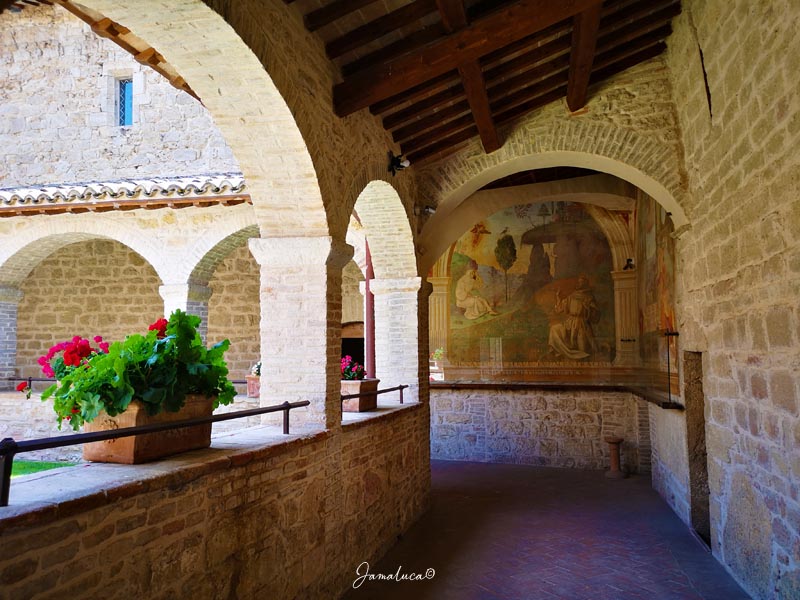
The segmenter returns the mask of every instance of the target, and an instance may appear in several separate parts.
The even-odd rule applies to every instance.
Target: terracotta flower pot
[[[196,449],[205,448],[210,445],[211,424],[202,425],[85,444],[83,448],[83,456],[85,460],[110,463],[137,464]],[[142,403],[134,400],[126,411],[115,417],[110,417],[103,412],[96,420],[84,425],[84,432],[101,431],[160,423],[180,421],[212,415],[214,398],[207,398],[201,395],[188,395],[183,408],[178,412],[162,412],[154,416],[148,415]]]
[[[247,397],[252,398],[260,398],[260,376],[256,375],[246,375],[245,377],[247,384]]]
[[[341,380],[341,394],[346,395],[377,391],[380,379],[364,379],[362,380]],[[342,410],[345,412],[362,412],[377,409],[377,394],[344,400],[342,403]]]

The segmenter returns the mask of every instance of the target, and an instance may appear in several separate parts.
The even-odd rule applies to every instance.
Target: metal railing
[[[17,441],[12,438],[0,439],[0,507],[8,506],[11,473],[14,457],[22,453],[121,438],[141,434],[153,433],[235,419],[283,411],[283,434],[289,435],[289,414],[292,409],[308,406],[311,402],[307,401],[287,402],[277,405],[202,417],[182,421],[116,429],[114,430],[83,433],[66,436]]]
[[[403,390],[409,387],[408,385],[401,385],[396,387],[380,390],[363,392],[352,394],[341,395],[341,400],[343,401],[356,398],[374,396],[395,391],[399,391],[399,403],[404,404]]]

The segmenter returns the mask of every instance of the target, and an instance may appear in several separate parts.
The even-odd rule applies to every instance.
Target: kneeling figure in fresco
[[[551,325],[549,333],[548,345],[551,350],[557,354],[571,360],[581,360],[589,357],[596,349],[592,323],[596,323],[599,318],[599,313],[596,303],[588,278],[584,273],[579,276],[576,289],[566,297],[562,297],[560,291],[556,290],[556,301],[554,309],[557,314],[567,315],[562,322]]]

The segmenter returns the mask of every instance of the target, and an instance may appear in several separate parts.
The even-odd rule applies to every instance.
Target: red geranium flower
[[[16,390],[20,392],[24,392],[26,391],[28,386],[27,383],[28,382],[21,382],[16,388]]]
[[[166,337],[166,329],[168,322],[166,318],[160,318],[149,326],[148,331],[153,330],[157,331],[157,338],[160,339]]]

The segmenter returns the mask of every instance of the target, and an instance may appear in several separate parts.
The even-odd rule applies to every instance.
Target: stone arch
[[[429,266],[436,257],[430,257],[427,248],[432,245],[438,234],[438,228],[463,201],[490,182],[521,171],[558,166],[570,166],[589,169],[614,175],[633,184],[652,197],[670,213],[676,230],[687,227],[689,222],[682,206],[685,202],[685,178],[676,148],[653,138],[611,125],[576,119],[554,121],[544,126],[520,127],[501,149],[491,154],[476,156],[468,152],[462,152],[451,159],[426,171],[427,184],[425,194],[437,207],[437,212],[425,225],[419,240],[426,260],[421,260],[421,267]]]
[[[192,247],[188,249],[185,259],[177,266],[181,269],[175,276],[175,281],[183,283],[191,282],[203,285],[207,285],[220,262],[233,250],[247,243],[248,238],[259,237],[258,226],[249,219],[242,217],[226,222],[222,226],[218,224],[202,233]]]
[[[356,201],[355,210],[362,225],[364,234],[369,245],[376,279],[392,279],[417,277],[417,271],[413,235],[402,202],[397,192],[391,184],[377,179],[367,184]]]
[[[163,283],[172,257],[158,244],[154,244],[152,239],[142,232],[129,228],[117,221],[96,216],[90,218],[49,219],[25,228],[0,249],[0,284],[17,287],[40,262],[61,248],[74,243],[96,239],[104,239],[116,241],[131,249],[143,258],[156,272]]]
[[[138,0],[134,2],[119,2],[115,0],[87,0],[81,3],[87,8],[124,26],[162,54],[194,91],[208,110],[233,152],[245,177],[262,235],[266,237],[305,236],[327,236],[329,230],[316,171],[307,146],[291,112],[270,76],[248,46],[221,16],[201,0],[180,0],[172,11],[165,11],[163,0]],[[180,13],[180,19],[174,18],[174,10]]]

